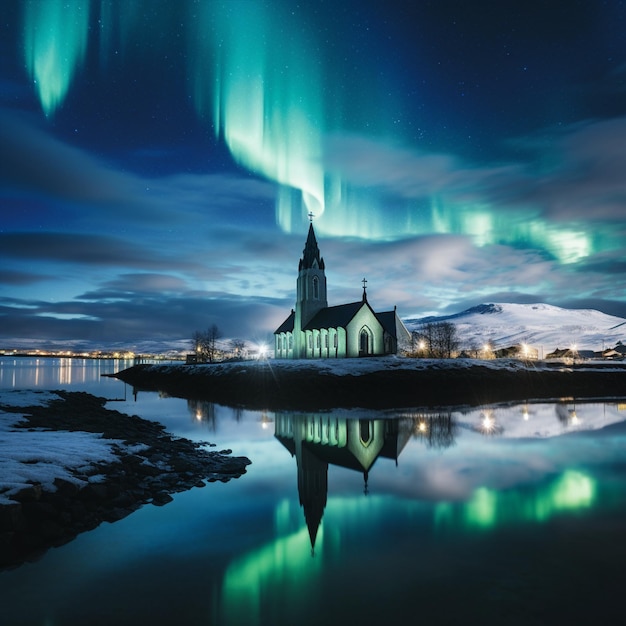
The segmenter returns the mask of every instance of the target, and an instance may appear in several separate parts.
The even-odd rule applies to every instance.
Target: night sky
[[[453,313],[483,302],[542,302],[570,308],[593,308],[626,318],[626,5],[620,1],[351,1],[34,0],[3,0],[0,10],[0,347],[20,346],[25,340],[102,347],[184,339],[216,322],[226,337],[266,341],[294,305],[296,277],[311,212],[328,275],[329,305],[359,300],[366,276],[370,304],[382,311],[397,305],[402,318]]]

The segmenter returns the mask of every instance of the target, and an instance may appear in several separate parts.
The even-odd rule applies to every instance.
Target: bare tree
[[[217,358],[218,354],[217,341],[222,337],[222,333],[216,324],[212,324],[206,332],[205,337],[205,351],[209,363],[213,363]]]
[[[418,349],[417,354],[423,356],[427,356],[433,358],[451,358],[459,348],[459,342],[456,327],[452,322],[430,322],[426,324],[416,333],[415,342],[417,342]]]
[[[417,331],[411,331],[411,337],[410,344],[409,355],[415,357],[428,357],[427,343],[427,339],[423,332]]]
[[[232,339],[230,342],[230,348],[232,353],[235,358],[239,358],[243,357],[246,346],[245,340],[239,339]]]
[[[222,336],[222,334],[219,328],[216,324],[212,324],[205,332],[195,331],[192,337],[192,340],[197,357],[199,361],[212,363],[216,361],[219,353],[217,342]]]

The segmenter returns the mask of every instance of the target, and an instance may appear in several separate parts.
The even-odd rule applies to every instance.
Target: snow
[[[469,409],[452,413],[460,427],[497,438],[524,439],[543,439],[555,437],[568,433],[597,430],[612,424],[623,422],[626,418],[623,407],[620,403],[576,402],[572,400],[555,402],[534,402],[494,405]]]
[[[544,355],[558,348],[569,348],[574,343],[578,350],[592,350],[596,351],[615,346],[617,342],[626,340],[626,319],[610,315],[591,309],[566,309],[542,303],[529,304],[494,303],[484,304],[450,316],[415,319],[405,319],[404,322],[409,330],[416,330],[425,322],[448,321],[454,323],[464,348],[474,345],[479,348],[490,340],[496,349],[524,343],[537,347],[543,347]]]
[[[161,374],[178,373],[208,375],[212,377],[241,373],[256,369],[269,369],[276,368],[282,371],[306,372],[316,369],[318,373],[339,376],[358,376],[383,371],[406,370],[414,371],[423,370],[452,370],[457,371],[481,366],[493,370],[521,371],[534,370],[543,371],[568,370],[572,368],[557,366],[553,363],[541,361],[526,363],[518,359],[471,359],[467,358],[447,359],[432,359],[410,358],[399,356],[385,356],[356,359],[320,359],[270,360],[190,365],[183,364],[165,365],[157,364],[144,366],[146,371]],[[617,371],[625,371],[622,367],[603,364],[602,372]],[[586,368],[583,364],[576,367],[576,371],[592,371],[592,367]]]
[[[25,419],[23,414],[5,412],[1,406],[23,407],[46,404],[57,397],[53,392],[11,391],[0,391],[0,505],[12,503],[10,496],[36,483],[40,483],[44,491],[55,492],[54,480],[58,478],[80,485],[99,480],[95,464],[118,462],[113,448],[123,446],[122,441],[103,439],[101,435],[90,433],[21,428],[16,426]],[[73,472],[85,475],[79,478]]]

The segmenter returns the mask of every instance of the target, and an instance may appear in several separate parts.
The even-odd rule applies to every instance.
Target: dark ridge
[[[464,317],[474,314],[497,314],[502,312],[502,307],[497,304],[489,303],[491,304],[482,304],[472,307],[461,312],[445,316],[430,316],[422,318],[407,319],[404,323],[411,324],[425,324],[431,322],[439,322],[458,319]]]
[[[626,365],[568,367],[556,366],[552,369],[535,369],[530,365],[524,369],[495,369],[479,363],[468,367],[417,369],[386,369],[361,375],[337,375],[313,365],[296,369],[273,361],[262,365],[233,364],[229,369],[219,365],[193,366],[138,365],[112,375],[139,390],[161,391],[173,396],[205,400],[228,405],[260,409],[317,410],[344,407],[359,407],[375,409],[468,404],[473,406],[498,402],[565,397],[584,398],[626,397]]]

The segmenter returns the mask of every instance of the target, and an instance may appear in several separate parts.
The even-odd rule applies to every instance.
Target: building
[[[364,494],[368,494],[368,476],[376,460],[381,457],[395,460],[397,465],[399,455],[412,437],[414,430],[412,420],[369,419],[349,419],[322,414],[302,414],[276,413],[275,418],[275,436],[296,460],[298,493],[308,530],[312,550],[314,550],[318,533],[326,506],[328,494],[328,469],[330,465],[346,468],[363,474]]]
[[[367,281],[363,278],[363,295],[360,301],[329,307],[327,299],[327,287],[324,261],[320,253],[311,221],[302,258],[299,263],[295,308],[275,332],[275,357],[287,359],[320,358],[337,358],[392,354],[397,353],[399,348],[410,343],[410,334],[394,310],[376,313],[368,302],[366,285]]]

